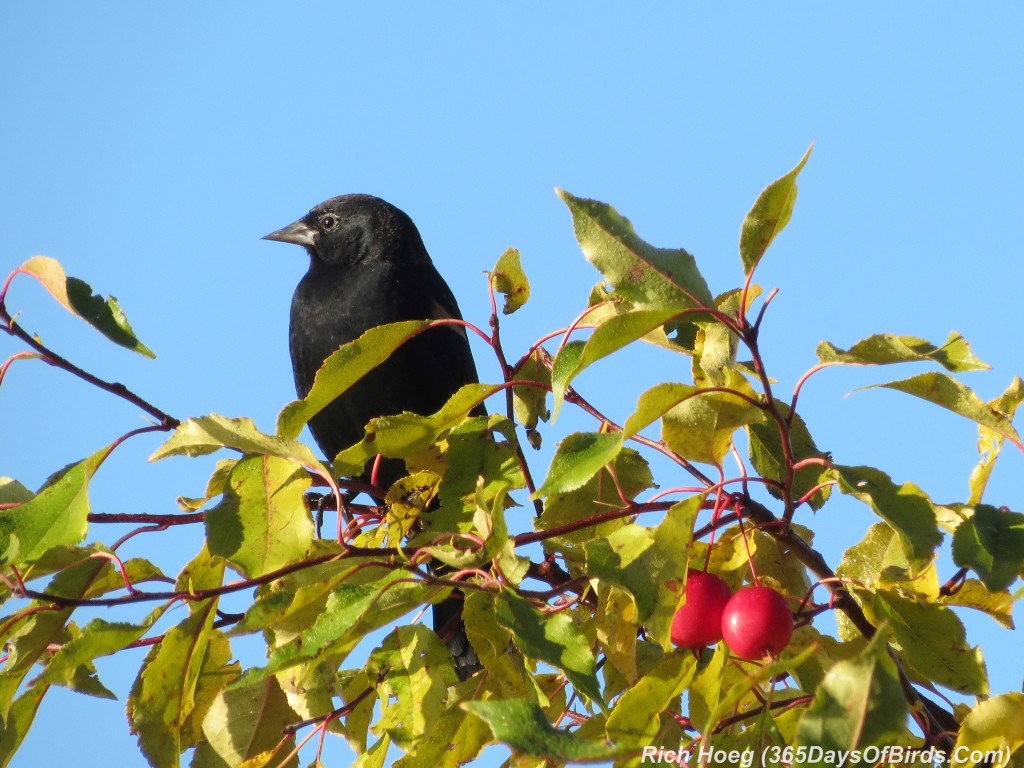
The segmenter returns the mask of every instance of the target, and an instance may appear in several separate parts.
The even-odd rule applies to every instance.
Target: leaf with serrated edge
[[[260,431],[249,417],[233,418],[213,414],[207,416],[191,418],[183,422],[168,439],[148,458],[152,462],[171,456],[184,456],[193,457],[207,455],[223,448],[233,448],[245,454],[264,454],[292,460],[309,467],[323,467],[308,447],[294,440],[269,435]]]
[[[971,474],[969,483],[970,493],[967,503],[972,505],[980,503],[992,471],[1001,452],[1004,437],[985,426],[979,424],[978,451],[981,457]],[[1016,375],[1005,391],[997,398],[987,403],[990,407],[1012,420],[1024,398],[1024,379]]]
[[[954,754],[983,754],[999,751],[1008,756],[1024,747],[1024,694],[1017,692],[1009,692],[979,702],[965,717],[958,735]],[[977,763],[965,759],[961,764],[966,767]],[[998,761],[997,765],[1009,765],[1008,761]]]
[[[305,397],[288,404],[279,415],[277,423],[277,434],[284,438],[296,438],[309,420],[371,370],[383,363],[397,348],[430,325],[428,320],[398,322],[372,328],[353,341],[343,345],[326,359],[316,373],[312,387]]]
[[[763,478],[774,480],[781,484],[786,478],[786,463],[781,434],[777,422],[767,419],[762,423],[747,426],[749,453],[752,464]],[[826,454],[818,449],[803,418],[798,412],[792,412],[785,403],[775,403],[781,415],[789,423],[788,446],[794,463],[813,458],[824,459]],[[827,482],[830,478],[827,468],[819,463],[810,463],[798,469],[793,477],[792,494],[794,500],[804,497],[813,488]],[[831,487],[827,485],[811,495],[808,504],[815,512],[822,507],[831,494]],[[766,484],[767,491],[776,498],[782,498],[782,492],[774,484]]]
[[[763,190],[747,215],[742,225],[739,248],[745,276],[751,274],[772,242],[790,221],[797,196],[797,177],[807,162],[813,149],[812,144],[797,165],[791,171],[771,183]]]
[[[898,485],[885,473],[872,467],[835,465],[832,471],[842,493],[852,496],[867,505],[891,526],[896,533],[907,559],[914,567],[922,567],[930,561],[936,548],[942,540],[938,527],[933,503],[919,487],[909,482]]]
[[[889,654],[887,644],[888,634],[884,630],[878,632],[868,646],[854,659],[835,663],[815,692],[814,700],[801,718],[796,744],[816,747],[843,752],[886,744],[902,733],[902,726],[907,714],[907,706],[896,665]]]
[[[655,530],[637,525],[627,525],[604,537],[597,537],[584,545],[588,572],[628,590],[636,600],[640,621],[646,625],[650,639],[666,650],[670,649],[670,628],[685,577],[688,547],[696,517],[704,497],[697,494],[673,505]]]
[[[551,494],[564,493],[581,487],[620,453],[622,446],[622,435],[615,433],[572,433],[560,442],[551,463],[547,477],[541,487],[530,498],[543,498]]]
[[[1024,568],[1024,514],[1004,510],[985,504],[978,504],[973,511],[973,516],[960,524],[954,533],[952,553],[956,565],[973,569],[992,593],[1005,590],[1018,578]]]
[[[1008,418],[982,401],[974,391],[947,375],[939,373],[924,373],[907,379],[862,387],[855,391],[878,388],[887,388],[906,393],[933,403],[986,427],[1010,440],[1024,452],[1024,443]]]
[[[299,719],[290,706],[277,680],[272,677],[249,685],[235,686],[219,691],[203,719],[202,730],[207,741],[222,760],[231,765],[237,765],[248,759],[266,753],[270,757],[277,756],[277,761],[265,763],[277,766],[295,745],[294,733],[282,740],[284,729]],[[295,765],[294,760],[284,765]]]
[[[374,418],[365,427],[363,440],[341,451],[334,460],[335,468],[339,475],[358,474],[369,460],[379,454],[387,457],[408,458],[430,447],[443,433],[464,421],[472,410],[502,387],[496,385],[478,384],[467,384],[458,389],[436,413],[425,416],[408,412]]]
[[[161,606],[147,617],[142,624],[133,624],[121,622],[114,623],[95,618],[82,629],[80,634],[59,648],[39,678],[42,682],[63,684],[70,680],[76,668],[91,662],[97,658],[114,654],[141,638],[164,612],[167,606]]]
[[[917,337],[889,334],[877,334],[858,341],[848,351],[838,348],[826,341],[819,344],[816,351],[820,363],[856,365],[884,365],[911,362],[935,362],[951,372],[964,372],[991,368],[974,355],[967,341],[958,333],[953,331],[941,346],[936,346],[925,340]]]
[[[902,657],[912,677],[945,686],[959,692],[980,695],[988,693],[989,685],[981,648],[968,645],[963,623],[951,609],[932,603],[914,601],[887,590],[877,590],[870,604],[865,606],[868,617],[876,626],[885,620],[891,624],[894,636],[902,650]]]
[[[381,718],[376,727],[384,730],[397,745],[408,751],[424,739],[437,724],[447,696],[447,685],[455,681],[454,667],[445,663],[451,656],[436,634],[421,624],[396,627],[370,655],[366,671],[370,677],[379,681],[377,687],[382,709]]]
[[[205,514],[210,552],[226,559],[249,578],[261,576],[298,560],[306,553],[314,536],[313,521],[303,502],[303,495],[310,485],[308,473],[294,462],[268,455],[249,455],[232,466],[222,501]]]
[[[696,657],[691,654],[671,653],[621,696],[607,719],[606,730],[609,739],[618,745],[644,746],[653,743],[661,725],[660,720],[661,715],[689,684],[697,668]]]
[[[21,567],[36,560],[52,547],[77,544],[85,537],[89,510],[88,486],[97,469],[109,454],[112,447],[106,446],[85,459],[64,469],[49,481],[46,487],[33,497],[16,506],[0,510],[0,552],[7,551]]]
[[[662,438],[669,447],[684,458],[719,466],[728,453],[736,430],[751,424],[760,423],[764,418],[764,412],[756,405],[757,397],[748,381],[740,373],[727,368],[724,372],[726,390],[705,391],[698,397],[687,398],[664,414],[662,418]]]
[[[201,608],[166,633],[147,655],[129,696],[128,714],[132,732],[137,735],[140,748],[154,766],[176,765],[180,753],[190,746],[184,728],[194,706],[193,691],[208,653],[227,654],[222,663],[231,659],[226,639],[211,627],[216,615],[216,600],[204,601]]]
[[[637,752],[634,747],[608,747],[603,740],[586,740],[572,733],[553,728],[544,713],[534,701],[526,699],[508,699],[487,701],[465,701],[459,705],[487,722],[495,738],[508,746],[520,757],[535,757],[547,764],[565,764],[569,762],[595,762],[611,760],[618,756]]]
[[[589,643],[567,614],[563,612],[542,616],[530,602],[510,592],[503,592],[497,606],[497,621],[512,632],[516,645],[528,656],[561,669],[578,692],[605,708],[596,674],[596,662]]]
[[[57,260],[43,256],[34,256],[26,261],[18,270],[36,278],[57,301],[69,311],[86,321],[114,343],[153,359],[155,354],[138,339],[115,298],[111,296],[106,299],[92,293],[91,287],[83,281],[73,277],[68,277]]]
[[[586,258],[598,269],[619,295],[639,308],[648,309],[686,309],[712,305],[712,296],[691,255],[683,249],[662,249],[651,246],[637,235],[631,222],[607,204],[574,196],[563,190],[555,190],[572,212],[575,234]]]

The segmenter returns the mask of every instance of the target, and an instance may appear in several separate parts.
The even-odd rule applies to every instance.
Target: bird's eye
[[[326,215],[320,219],[320,224],[321,228],[325,231],[330,231],[336,226],[337,222],[337,218],[332,215]]]

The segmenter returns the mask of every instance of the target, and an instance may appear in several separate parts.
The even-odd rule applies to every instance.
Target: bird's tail
[[[462,611],[464,600],[462,594],[456,592],[433,606],[433,619],[434,629],[453,655],[456,673],[460,681],[466,680],[483,667],[468,639],[462,617]]]

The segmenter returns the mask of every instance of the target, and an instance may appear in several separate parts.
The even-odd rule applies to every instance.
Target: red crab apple
[[[791,610],[785,598],[773,588],[762,586],[748,586],[739,590],[729,599],[722,616],[722,635],[729,649],[739,657],[750,660],[760,659],[769,654],[776,655],[786,648],[792,636],[794,624]]]
[[[685,602],[679,607],[674,616],[671,628],[671,640],[677,647],[689,649],[699,649],[718,642],[722,637],[722,615],[731,594],[729,587],[721,578],[707,572],[691,569],[688,573],[684,590]]]

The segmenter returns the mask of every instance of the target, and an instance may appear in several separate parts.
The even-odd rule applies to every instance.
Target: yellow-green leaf
[[[36,278],[57,301],[69,311],[83,319],[114,343],[150,358],[156,357],[137,337],[114,296],[109,296],[105,299],[92,293],[92,288],[82,280],[67,276],[59,262],[53,258],[42,256],[34,256],[25,262],[18,270]]]
[[[514,248],[509,248],[502,254],[491,273],[492,284],[495,290],[504,296],[503,314],[511,314],[523,306],[530,297],[530,286],[521,264],[519,251]]]
[[[745,275],[751,274],[772,242],[790,221],[797,196],[797,177],[807,162],[813,149],[813,144],[793,169],[767,186],[761,193],[746,217],[742,225],[739,248]]]

